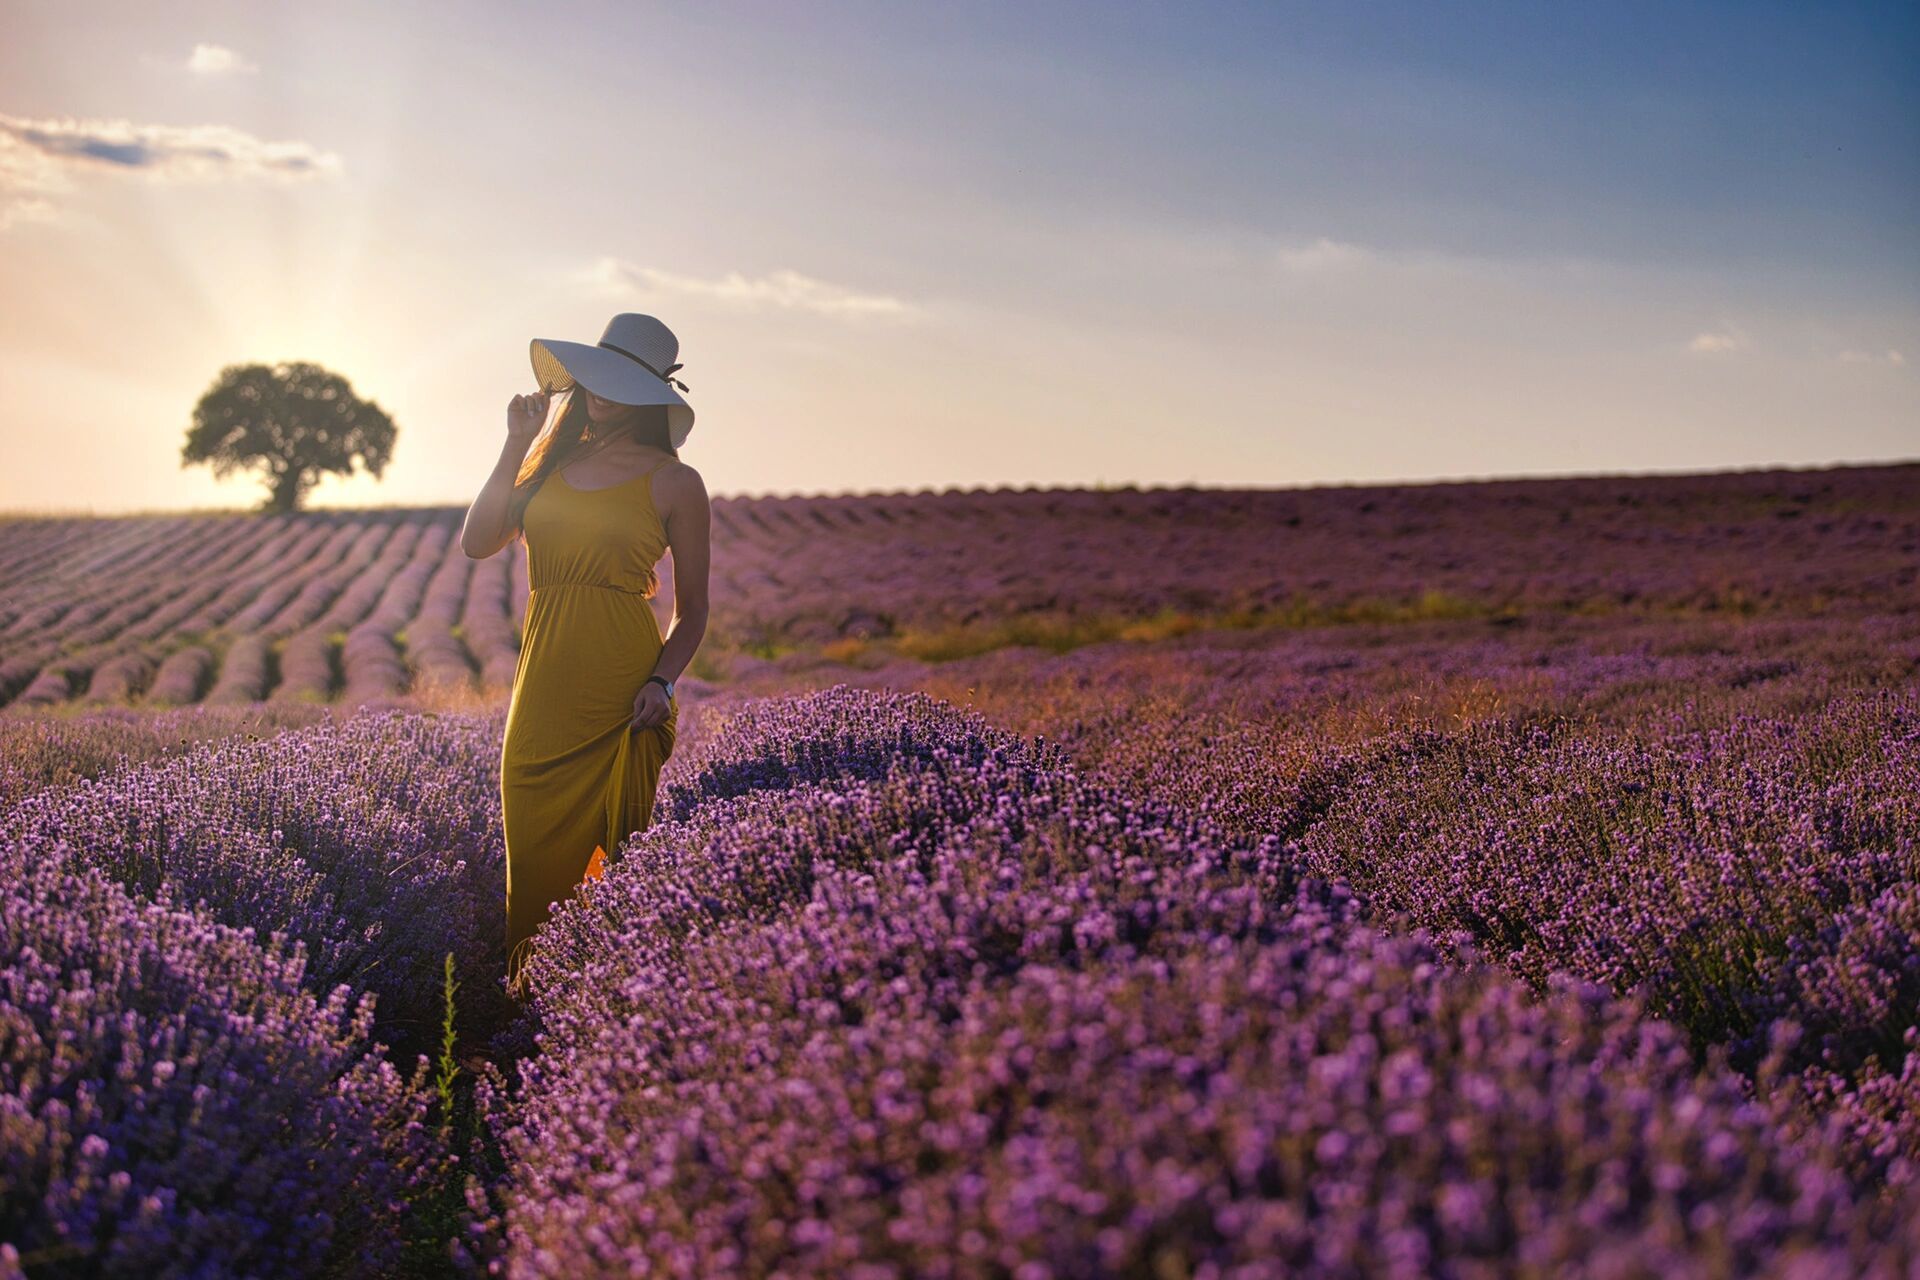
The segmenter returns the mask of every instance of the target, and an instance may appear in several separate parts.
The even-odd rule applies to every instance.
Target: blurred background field
[[[829,663],[865,668],[901,661],[929,664],[1015,648],[1062,651],[1109,640],[1146,644],[1200,630],[1272,631],[1453,621],[1516,629],[1595,618],[1620,622],[1902,616],[1920,589],[1920,465],[1813,470],[1265,490],[990,490],[715,500],[711,626],[691,674],[715,683]],[[213,706],[503,697],[510,687],[527,590],[524,543],[477,562],[458,550],[459,509],[398,508],[270,516],[216,515],[11,519],[0,555],[0,700],[10,712],[73,705]],[[664,627],[671,615],[671,556],[655,603]]]

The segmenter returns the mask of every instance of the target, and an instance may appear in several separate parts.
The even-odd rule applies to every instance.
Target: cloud
[[[1733,327],[1727,326],[1717,331],[1704,331],[1695,335],[1688,344],[1688,349],[1694,353],[1707,354],[1723,353],[1745,348],[1749,343],[1745,333]]]
[[[185,69],[192,73],[204,75],[216,75],[237,72],[257,72],[259,67],[246,61],[235,51],[225,46],[203,43],[196,43],[185,64]]]
[[[15,224],[33,221],[45,222],[53,220],[55,210],[52,202],[40,196],[22,196],[0,195],[0,232]]]
[[[853,319],[877,318],[902,319],[917,316],[921,309],[895,296],[860,292],[811,277],[790,269],[779,269],[754,279],[735,271],[714,280],[680,275],[610,257],[600,259],[582,275],[587,284],[605,293],[627,293],[640,290],[712,301],[726,306],[755,311],[803,311],[836,318]]]
[[[1395,271],[1432,277],[1488,275],[1508,265],[1504,260],[1434,248],[1395,247],[1388,248],[1322,236],[1293,240],[1270,250],[1271,260],[1280,271],[1292,277],[1337,277],[1357,272]]]
[[[178,126],[134,123],[121,119],[27,118],[0,113],[0,210],[0,227],[26,218],[52,216],[45,194],[71,190],[76,176],[101,173],[132,176],[158,183],[221,181],[285,181],[337,175],[341,168],[340,158],[302,141],[265,141],[241,130],[221,125]]]
[[[18,174],[41,190],[75,172],[137,172],[163,182],[267,178],[298,178],[339,171],[340,159],[307,143],[267,141],[225,125],[138,125],[125,120],[33,119],[0,114],[0,181]]]
[[[1884,364],[1896,367],[1906,366],[1908,360],[1901,351],[1889,349],[1883,354],[1879,354],[1855,350],[1843,350],[1835,358],[1842,363],[1857,364]]]
[[[1377,261],[1380,255],[1372,250],[1357,244],[1320,237],[1307,244],[1285,247],[1277,251],[1276,260],[1283,269],[1292,272],[1320,272],[1344,269]]]

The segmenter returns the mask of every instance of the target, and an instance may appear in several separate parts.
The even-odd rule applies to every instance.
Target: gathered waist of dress
[[[615,591],[625,594],[644,597],[648,595],[648,590],[630,588],[602,582],[582,581],[557,581],[543,583],[529,588],[530,593],[561,588],[586,588]]]

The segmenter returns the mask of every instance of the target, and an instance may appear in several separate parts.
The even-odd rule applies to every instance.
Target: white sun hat
[[[576,383],[603,399],[627,405],[668,405],[669,438],[674,449],[682,447],[696,417],[692,408],[674,388],[689,390],[686,384],[671,376],[677,368],[678,340],[669,327],[652,315],[622,312],[609,321],[598,344],[535,338],[529,348],[535,378],[542,388],[562,392]]]

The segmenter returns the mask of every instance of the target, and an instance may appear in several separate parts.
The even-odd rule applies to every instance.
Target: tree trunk
[[[302,469],[293,467],[272,477],[271,494],[263,510],[272,514],[286,514],[297,509],[301,494]]]

